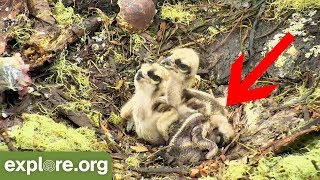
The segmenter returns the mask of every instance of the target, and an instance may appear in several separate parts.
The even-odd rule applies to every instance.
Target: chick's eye
[[[180,64],[179,67],[180,69],[185,71],[189,69],[189,66],[185,64]]]
[[[175,62],[175,64],[179,66],[181,63],[181,59],[176,59]]]
[[[160,82],[161,80],[161,78],[159,76],[155,75],[151,78],[155,81]]]
[[[161,77],[155,74],[154,71],[148,71],[147,74],[152,80],[159,82],[161,81]]]

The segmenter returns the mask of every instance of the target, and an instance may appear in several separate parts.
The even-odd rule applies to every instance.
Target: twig
[[[101,70],[100,70],[96,64],[91,60],[90,61],[95,67],[100,74],[102,74]]]

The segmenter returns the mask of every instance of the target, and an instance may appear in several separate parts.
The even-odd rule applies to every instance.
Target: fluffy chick
[[[160,97],[164,95],[164,91],[166,87],[166,83],[169,77],[167,70],[158,64],[143,64],[136,74],[134,80],[135,89],[135,93],[131,99],[122,107],[120,114],[122,118],[131,119],[133,120],[135,126],[135,130],[139,138],[143,139],[154,145],[164,145],[166,142],[163,137],[159,129],[166,129],[161,126],[166,126],[166,124],[171,124],[178,119],[178,115],[176,110],[162,102]]]
[[[201,144],[201,148],[209,150],[206,156],[209,159],[217,153],[216,149],[211,147],[216,147],[216,138],[210,140],[211,142],[207,140],[208,133],[212,133],[215,128],[218,128],[219,132],[224,136],[223,140],[228,141],[234,136],[234,132],[225,115],[225,109],[215,98],[215,97],[203,92],[189,88],[191,81],[198,71],[199,63],[199,58],[197,54],[193,49],[188,48],[174,49],[170,55],[162,60],[161,64],[169,70],[170,74],[170,78],[168,81],[168,87],[166,93],[168,104],[169,104],[177,108],[181,119],[184,119],[194,113],[199,112],[206,116],[207,116],[207,121],[198,125],[198,126],[193,128],[196,133],[202,135],[200,136],[191,137],[195,144]]]
[[[202,160],[211,158],[211,156],[215,155],[218,151],[218,146],[213,142],[205,137],[203,133],[203,125],[206,124],[207,119],[203,114],[199,113],[194,113],[189,116],[185,119],[181,119],[170,126],[169,133],[171,138],[169,142],[168,149],[167,147],[165,157],[168,163],[179,164],[194,164],[199,162]]]

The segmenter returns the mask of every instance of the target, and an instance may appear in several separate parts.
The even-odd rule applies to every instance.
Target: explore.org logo
[[[92,178],[96,180],[97,179],[112,179],[112,162],[111,157],[107,153],[101,152],[33,152],[0,152],[0,179],[9,178],[12,180],[17,179],[29,179],[36,180],[37,178],[42,179],[46,178],[45,180],[53,179],[57,180],[61,180],[66,178],[70,179],[77,178],[77,180]]]
[[[36,172],[37,170],[41,172],[46,171],[50,172],[57,171],[63,171],[68,172],[75,171],[88,172],[86,171],[96,172],[100,175],[104,175],[108,173],[108,161],[106,160],[93,160],[87,161],[89,160],[84,160],[80,161],[76,168],[71,160],[45,160],[43,163],[43,158],[39,157],[37,161],[35,160],[21,160],[23,161],[15,160],[9,160],[4,163],[4,169],[9,172],[19,171],[26,172],[27,176],[31,174],[31,172]]]

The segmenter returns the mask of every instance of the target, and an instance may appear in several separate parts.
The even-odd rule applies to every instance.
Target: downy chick
[[[208,133],[212,133],[216,127],[223,136],[223,140],[228,141],[235,135],[232,127],[225,116],[225,109],[212,95],[193,89],[189,88],[192,78],[196,75],[199,65],[199,58],[197,54],[193,49],[185,48],[172,50],[171,55],[165,58],[160,63],[170,71],[170,77],[167,90],[166,94],[168,103],[173,106],[176,107],[181,117],[186,116],[188,117],[191,113],[199,112],[206,116],[208,120],[193,128],[193,131],[198,134],[192,137],[192,140],[203,148],[210,151],[205,155],[209,159],[217,153],[217,148],[212,149],[212,147],[216,147],[216,140],[220,138],[214,138],[214,136],[209,136],[212,138],[208,140]]]
[[[169,75],[167,70],[158,64],[154,63],[155,64],[143,64],[134,77],[135,93],[131,99],[123,106],[120,113],[122,118],[131,119],[133,120],[135,126],[135,130],[139,138],[143,139],[154,145],[164,145],[166,142],[158,130],[160,128],[166,124],[170,124],[178,119],[178,115],[175,109],[170,106],[168,106],[159,99],[159,97],[163,96],[165,91],[166,85]],[[162,122],[159,125],[158,122]]]

